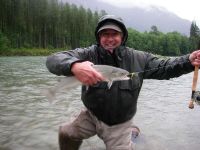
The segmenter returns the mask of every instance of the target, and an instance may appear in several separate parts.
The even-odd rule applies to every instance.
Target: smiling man
[[[107,23],[98,30],[99,40],[100,38],[100,44],[103,48],[107,50],[111,53],[113,53],[113,50],[121,45],[123,36],[122,30],[115,24],[113,23]]]
[[[121,19],[112,15],[105,15],[99,19],[95,32],[97,44],[86,48],[79,48],[54,54],[48,57],[46,64],[49,71],[57,75],[62,75],[67,76],[74,75],[79,81],[83,83],[82,90],[82,94],[81,98],[86,109],[82,111],[75,119],[60,126],[59,133],[59,142],[61,150],[78,150],[83,140],[93,136],[97,135],[104,141],[107,150],[133,150],[133,144],[132,140],[139,135],[139,128],[133,124],[133,119],[137,109],[137,101],[142,85],[144,79],[160,79],[158,80],[168,79],[181,76],[194,70],[194,65],[200,65],[200,50],[194,52],[190,54],[181,57],[161,59],[149,53],[136,50],[125,46],[128,35],[127,29]],[[130,72],[142,72],[138,75],[128,80],[114,82],[111,88],[109,90],[105,82],[102,75],[91,66],[93,64],[103,64],[122,68]]]

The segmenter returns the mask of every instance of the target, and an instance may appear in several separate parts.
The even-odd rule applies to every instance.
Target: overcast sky
[[[103,1],[111,4],[114,5],[121,7],[127,7],[136,6],[147,7],[150,5],[154,5],[163,7],[169,11],[173,12],[174,13],[180,17],[184,19],[190,20],[191,21],[195,20],[197,23],[199,27],[200,25],[200,8],[198,2],[198,0],[100,0],[98,1]]]

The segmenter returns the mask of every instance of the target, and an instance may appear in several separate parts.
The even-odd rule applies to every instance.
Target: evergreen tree
[[[197,26],[195,21],[193,21],[190,28],[190,39],[191,47],[190,45],[191,50],[193,50],[197,49],[200,42],[200,31],[198,27],[199,26]]]
[[[193,21],[190,28],[190,37],[199,37],[200,33],[200,31],[198,27],[199,26],[197,26],[195,21]]]

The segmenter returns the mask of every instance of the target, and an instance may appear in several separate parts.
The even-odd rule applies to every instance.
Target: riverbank
[[[38,49],[34,48],[30,49],[20,48],[22,49],[14,49],[0,50],[0,56],[46,56],[56,52],[62,51],[65,49]]]
[[[19,49],[14,49],[0,50],[0,56],[47,56],[53,53],[57,53],[56,52],[69,50],[71,48],[67,48],[63,49],[65,48],[55,49],[42,49],[32,48],[28,49],[26,48],[23,48]],[[155,55],[160,58],[165,57],[167,56],[163,56],[156,54]]]

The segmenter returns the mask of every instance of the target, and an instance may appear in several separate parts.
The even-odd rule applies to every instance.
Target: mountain
[[[131,8],[123,8],[117,7],[101,1],[99,0],[62,0],[62,2],[67,2],[71,4],[75,4],[78,6],[82,5],[85,8],[89,8],[93,11],[97,10],[98,11],[104,10],[109,14],[113,14],[121,17],[124,21],[127,27],[130,27],[135,29],[140,32],[149,31],[153,25],[157,26],[158,30],[165,33],[170,32],[176,31],[180,33],[188,36],[190,32],[191,21],[178,17],[176,14],[172,13],[161,7],[150,6],[148,9],[142,8],[136,6]]]

